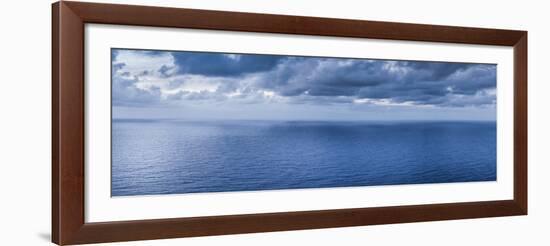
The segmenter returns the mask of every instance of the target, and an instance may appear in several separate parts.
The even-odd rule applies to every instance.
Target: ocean
[[[496,181],[496,122],[435,122],[428,121],[360,122],[304,121],[193,121],[170,120],[112,120],[112,196],[118,196],[266,190],[413,184],[484,181]]]

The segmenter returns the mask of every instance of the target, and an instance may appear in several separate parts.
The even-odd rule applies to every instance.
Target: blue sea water
[[[297,121],[223,121],[195,122],[171,120],[112,120],[112,196],[238,191],[333,187],[484,181],[496,181],[496,122],[345,122]]]

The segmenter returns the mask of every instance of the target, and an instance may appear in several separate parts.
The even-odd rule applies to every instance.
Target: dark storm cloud
[[[469,64],[457,64],[425,62],[430,65],[420,70],[417,65],[409,67],[409,64],[398,64],[410,71],[399,79],[390,79],[386,82],[375,86],[361,88],[357,94],[357,98],[391,99],[396,102],[413,102],[417,104],[436,105],[468,106],[477,105],[492,104],[494,97],[484,91],[496,88],[496,67],[493,65]],[[464,99],[462,104],[455,102],[451,104],[447,104],[451,98],[463,96],[475,96],[475,95],[488,97],[488,100],[477,100],[470,103]],[[441,73],[438,69],[445,71]]]
[[[382,83],[388,79],[386,75],[381,73],[380,68],[381,64],[377,62],[343,59],[312,58],[300,57],[287,59],[279,65],[275,71],[265,74],[263,87],[274,89],[284,96],[296,96],[302,94],[307,94],[311,96],[354,96],[361,87],[372,86]]]
[[[428,76],[433,80],[445,79],[445,78],[459,70],[463,70],[473,66],[473,64],[461,63],[455,63],[433,62],[406,61],[399,61],[398,63],[402,66],[410,68],[418,72],[422,72],[422,74],[426,74]]]
[[[354,103],[354,101],[375,103],[381,101],[395,104],[406,103],[410,105],[429,105],[445,107],[473,107],[496,104],[496,65],[440,62],[377,60],[363,59],[327,58],[265,55],[241,55],[214,53],[188,52],[158,52],[144,51],[143,56],[156,56],[170,54],[173,58],[173,64],[160,65],[154,74],[140,72],[132,75],[124,73],[124,61],[113,62],[113,71],[122,70],[113,79],[113,98],[126,103],[149,103],[160,99],[163,93],[162,88],[139,89],[134,84],[143,76],[156,76],[160,79],[170,79],[163,89],[172,90],[184,87],[188,82],[185,78],[175,78],[179,76],[199,76],[202,80],[217,84],[215,91],[183,91],[164,95],[165,100],[238,100],[250,103],[260,103],[271,98],[262,99],[265,91],[284,98],[289,103],[328,104]]]
[[[261,88],[273,90],[282,96],[293,97],[304,95],[311,97],[307,101],[313,101],[318,96],[320,101],[326,102],[328,97],[333,97],[336,103],[342,101],[342,97],[348,97],[360,99],[386,99],[396,103],[408,102],[420,105],[470,106],[490,104],[494,101],[494,95],[488,94],[484,90],[496,88],[496,65],[434,62],[369,60],[348,59],[310,58],[290,58],[280,63],[275,70],[264,74],[264,79],[257,85]],[[460,100],[460,102],[454,99],[461,96],[478,97],[486,97],[486,100]]]
[[[178,67],[178,72],[181,74],[195,74],[211,76],[237,76],[245,74],[271,70],[283,56],[261,55],[235,55],[233,54],[227,55],[216,53],[184,52],[173,52],[172,54],[175,59],[175,63]]]

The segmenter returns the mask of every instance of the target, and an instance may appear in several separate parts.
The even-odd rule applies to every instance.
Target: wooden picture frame
[[[52,9],[52,241],[61,245],[169,238],[324,228],[442,220],[521,215],[527,215],[527,31],[520,31],[429,25],[293,16],[154,7],[73,2],[61,1],[53,4]],[[84,72],[84,23],[92,23],[217,30],[363,38],[509,46],[514,50],[514,200],[365,208],[218,216],[93,223],[85,223],[84,182],[85,129]]]

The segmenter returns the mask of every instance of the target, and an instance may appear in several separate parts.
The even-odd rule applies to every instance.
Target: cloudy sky
[[[200,120],[213,119],[290,120],[496,120],[496,65],[456,63],[312,57],[194,52],[182,52],[112,49],[112,94],[113,118],[137,118],[142,119],[159,118]]]

